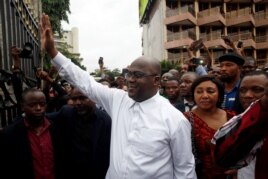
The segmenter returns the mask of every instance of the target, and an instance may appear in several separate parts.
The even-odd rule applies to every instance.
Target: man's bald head
[[[161,67],[160,62],[155,58],[146,56],[142,56],[138,58],[131,63],[131,66],[135,66],[140,67],[140,69],[148,68],[146,69],[149,70],[150,73],[160,75],[161,73]]]
[[[161,68],[160,63],[157,59],[150,57],[145,56],[141,56],[132,62],[130,66],[128,68],[128,72],[126,76],[126,79],[128,87],[128,95],[134,100],[138,102],[141,102],[150,98],[155,95],[158,91],[160,84],[160,78]]]

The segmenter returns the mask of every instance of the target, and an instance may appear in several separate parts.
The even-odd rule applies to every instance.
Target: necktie
[[[191,111],[191,110],[194,106],[194,104],[185,103],[185,111]]]

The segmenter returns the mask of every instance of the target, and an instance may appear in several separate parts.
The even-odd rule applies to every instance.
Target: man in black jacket
[[[55,179],[55,164],[56,162],[54,156],[53,144],[55,141],[53,124],[45,117],[46,101],[44,93],[37,89],[29,89],[23,92],[21,100],[22,104],[22,110],[24,111],[24,115],[15,120],[14,123],[4,128],[3,133],[1,135],[0,146],[1,154],[3,154],[1,158],[0,168],[1,178],[12,179],[24,178],[31,179],[41,178],[46,179]]]
[[[111,118],[104,112],[95,108],[95,104],[74,88],[70,96],[74,103],[74,107],[69,106],[65,106],[58,112],[45,115],[46,102],[44,93],[37,89],[27,89],[22,96],[22,108],[25,114],[24,117],[15,120],[13,124],[6,127],[1,135],[1,145],[0,152],[4,154],[1,160],[0,168],[1,178],[15,179],[20,178],[34,179],[38,178],[51,179],[71,179],[76,178],[80,179],[87,178],[101,179],[105,177],[109,164],[110,139],[111,127]]]
[[[66,105],[59,112],[46,115],[50,118],[54,120],[56,131],[58,138],[55,147],[57,156],[56,160],[60,162],[58,170],[60,172],[64,179],[89,179],[87,178],[104,179],[109,165],[110,140],[111,128],[111,120],[107,113],[95,107],[95,103],[82,94],[78,89],[74,88],[71,92],[69,96],[73,103],[73,107]]]

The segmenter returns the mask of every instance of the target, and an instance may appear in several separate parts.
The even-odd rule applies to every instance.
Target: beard
[[[227,83],[229,83],[233,81],[233,77],[232,76],[222,75],[221,74],[220,79],[221,81]]]

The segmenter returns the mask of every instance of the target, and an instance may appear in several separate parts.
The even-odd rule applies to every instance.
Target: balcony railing
[[[255,39],[256,43],[258,43],[267,42],[268,40],[268,35],[264,35],[262,36],[256,36],[256,41]]]
[[[257,56],[257,60],[255,61],[257,61],[257,65],[260,67],[261,67],[266,63],[268,62],[268,58],[258,58]]]
[[[233,41],[243,40],[254,39],[252,32],[248,31],[244,31],[246,32],[234,33],[230,33],[228,34],[229,38]]]
[[[183,13],[187,12],[191,13],[194,17],[196,17],[194,8],[191,6],[184,6],[181,8],[182,12],[185,12]]]
[[[194,39],[196,38],[196,36],[194,32],[194,29],[190,29],[183,31],[179,32],[171,33],[167,35],[167,40],[168,42],[171,41],[183,39],[189,38]]]
[[[184,60],[189,58],[189,56],[187,52],[179,53],[173,53],[169,52],[168,55],[168,59],[173,61],[177,61],[183,59]]]
[[[264,11],[258,11],[260,12],[256,12],[254,15],[254,17],[257,21],[258,20],[268,19],[268,13]]]
[[[168,54],[168,58],[171,59],[178,59],[180,57],[180,53],[173,53],[169,52]]]
[[[222,51],[214,51],[213,54],[214,59],[215,58],[219,58],[221,56],[226,52]]]
[[[201,38],[206,41],[214,40],[222,38],[221,37],[222,31],[220,30],[216,30],[218,31],[212,31],[212,32],[208,34],[206,33],[202,33],[200,34],[200,38]]]
[[[227,19],[234,18],[242,16],[244,16],[248,15],[252,13],[252,11],[250,7],[247,7],[245,8],[233,11],[228,12],[226,13],[226,17]]]
[[[199,12],[198,15],[199,18],[205,17],[218,14],[222,12],[221,11],[220,7],[216,7],[208,9],[207,9]]]
[[[166,14],[167,17],[169,17],[185,13],[189,12],[190,13],[195,17],[195,12],[193,8],[191,7],[193,6],[184,6],[180,8],[180,11],[179,8],[173,9],[167,9]]]
[[[177,8],[175,9],[168,9],[166,12],[166,17],[169,17],[174,16],[179,14],[179,9]]]

